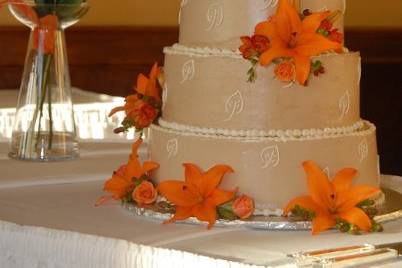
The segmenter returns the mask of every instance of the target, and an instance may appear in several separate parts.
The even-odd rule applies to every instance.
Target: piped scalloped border
[[[236,51],[229,49],[222,48],[200,47],[191,47],[185,46],[177,43],[170,47],[165,47],[163,50],[164,53],[170,55],[184,55],[198,57],[226,57],[240,59],[242,58],[240,51],[236,50]]]
[[[177,43],[172,46],[163,48],[163,52],[168,55],[184,55],[192,57],[225,57],[229,58],[242,59],[241,51],[237,50],[234,50],[222,48],[204,47],[193,47],[185,46]],[[329,53],[324,53],[319,56],[316,56],[312,58],[327,56],[339,55],[338,53],[328,52]],[[357,52],[350,52],[345,46],[343,49],[343,53],[359,53]]]
[[[262,136],[231,136],[215,134],[211,133],[193,132],[182,130],[168,128],[161,126],[155,125],[151,125],[151,129],[156,129],[156,130],[168,133],[172,133],[179,136],[192,136],[208,138],[215,139],[229,139],[246,141],[251,142],[270,141],[279,142],[298,141],[302,141],[324,139],[336,138],[348,136],[367,136],[371,134],[376,131],[376,126],[368,121],[362,121],[363,125],[360,129],[350,132],[343,132],[339,133],[335,132],[317,132],[313,133],[309,130],[310,135],[302,136],[296,136],[292,135],[288,136]],[[286,130],[284,133],[288,133]]]
[[[277,138],[300,138],[314,136],[320,137],[324,135],[345,134],[351,133],[362,129],[365,127],[364,121],[359,121],[354,124],[350,126],[338,127],[330,127],[319,129],[302,129],[268,130],[258,130],[254,129],[242,130],[219,128],[204,128],[190,125],[175,123],[177,122],[170,122],[161,118],[157,121],[161,127],[182,132],[187,132],[196,134],[207,135],[216,135],[230,137],[264,138],[266,137]]]

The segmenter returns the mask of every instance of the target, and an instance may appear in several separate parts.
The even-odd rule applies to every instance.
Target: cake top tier
[[[179,18],[180,26],[180,34],[179,43],[183,45],[194,47],[212,47],[233,49],[234,50],[238,48],[240,44],[240,36],[249,35],[253,33],[256,25],[260,22],[265,20],[276,12],[278,0],[182,0]],[[289,0],[293,1],[301,14],[306,8],[313,12],[317,11],[330,10],[332,11],[339,10],[344,14],[346,6],[345,0]],[[343,15],[334,26],[343,32]]]

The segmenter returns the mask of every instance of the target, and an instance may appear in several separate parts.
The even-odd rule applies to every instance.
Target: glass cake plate
[[[220,219],[216,221],[215,226],[220,227],[243,227],[252,229],[271,230],[311,230],[311,222],[302,220],[302,219],[295,217],[262,216],[253,216],[249,219],[245,220],[237,220],[231,221]],[[383,188],[382,190],[385,195],[386,202],[382,205],[381,204],[380,213],[374,219],[379,223],[384,223],[397,220],[402,218],[402,194],[392,190]],[[132,203],[126,203],[123,205],[132,215],[143,217],[150,220],[163,221],[170,219],[173,215],[172,213],[168,213],[155,205],[140,207]],[[180,223],[198,225],[207,225],[207,223],[200,221],[193,217],[183,221],[176,221]]]

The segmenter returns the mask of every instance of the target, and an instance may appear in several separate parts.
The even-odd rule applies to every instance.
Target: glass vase
[[[18,100],[9,156],[16,159],[38,161],[51,161],[75,159],[79,156],[79,148],[77,134],[75,125],[69,72],[64,30],[75,23],[88,11],[87,3],[71,4],[36,4],[44,1],[18,1],[9,3],[8,7],[11,12],[18,20],[31,29],[28,47]]]

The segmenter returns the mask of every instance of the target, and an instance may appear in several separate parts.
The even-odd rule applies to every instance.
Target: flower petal
[[[332,182],[334,189],[335,193],[344,191],[349,190],[352,186],[352,184],[353,180],[357,173],[357,170],[353,168],[344,168],[336,174]]]
[[[192,185],[198,189],[200,186],[202,172],[198,166],[194,164],[190,163],[184,163],[183,165],[185,169],[185,182]]]
[[[220,205],[228,202],[233,199],[237,191],[238,190],[232,191],[227,191],[220,189],[214,189],[212,193],[208,198],[208,200],[212,202],[215,206],[219,206]]]
[[[192,212],[192,213],[197,219],[201,221],[205,221],[209,223],[208,225],[208,229],[211,229],[216,221],[217,214],[215,206],[206,200],[200,204],[193,207]]]
[[[346,211],[353,207],[354,207],[359,203],[368,199],[381,190],[379,188],[365,185],[359,185],[351,188],[350,190],[337,193],[336,200],[336,206],[338,207],[338,211],[341,212]]]
[[[143,168],[144,173],[147,173],[158,168],[159,168],[159,164],[155,162],[151,161],[145,161],[143,164],[142,170]]]
[[[125,106],[118,106],[120,107],[116,107],[112,109],[108,115],[108,117],[110,117],[116,113],[122,111],[126,110],[125,109]]]
[[[289,49],[288,49],[286,45],[279,39],[275,39],[271,41],[271,47],[260,56],[260,64],[264,66],[269,65],[274,59],[284,57],[293,57],[294,53],[295,52]]]
[[[311,197],[315,203],[324,208],[331,208],[333,206],[331,197],[334,193],[330,182],[327,176],[318,165],[317,165],[312,161],[306,161],[302,163],[307,176],[308,189]]]
[[[283,213],[285,216],[289,214],[293,208],[297,207],[295,206],[297,205],[304,209],[308,211],[315,212],[317,216],[319,214],[323,214],[325,211],[317,204],[314,201],[310,196],[301,196],[303,197],[299,197],[295,198],[289,202],[285,208]]]
[[[293,57],[295,58],[294,59],[296,72],[296,79],[300,85],[304,85],[308,78],[310,74],[311,66],[311,62],[309,57],[297,55]]]
[[[306,16],[302,22],[301,31],[301,33],[316,33],[317,30],[320,26],[322,21],[327,18],[330,14],[330,11],[326,11],[324,12],[320,12],[314,13],[308,16]]]
[[[214,167],[210,168],[207,172],[203,174],[199,185],[199,191],[201,195],[205,198],[206,198],[218,187],[221,182],[222,178],[226,173],[230,173],[234,172],[232,168],[230,166],[226,165],[215,165]]]
[[[137,83],[136,88],[135,88],[137,92],[143,95],[146,95],[146,91],[147,85],[149,80],[144,74],[140,73],[137,78]]]
[[[168,199],[172,203],[178,206],[191,207],[201,202],[202,200],[201,196],[197,192],[196,188],[191,185],[185,183],[181,181],[175,181],[164,181],[159,184],[157,188],[161,195]]]
[[[123,177],[117,175],[113,175],[111,179],[107,180],[104,185],[104,191],[111,193],[113,196],[113,198],[117,200],[123,198],[128,192],[134,188],[134,184],[129,180]]]
[[[289,43],[290,40],[293,33],[296,33],[300,32],[302,23],[299,15],[294,7],[290,4],[289,0],[280,0],[278,8],[276,13],[273,19],[277,29],[277,33],[281,38],[285,42]]]
[[[170,219],[164,222],[164,224],[167,224],[172,223],[179,220],[184,220],[192,216],[192,207],[186,207],[176,206],[176,208],[174,216]]]
[[[125,176],[130,179],[134,177],[136,178],[140,178],[144,173],[138,158],[138,149],[141,145],[142,143],[142,139],[138,139],[132,146],[132,152],[130,155],[129,160],[127,164],[125,172]]]
[[[328,51],[341,49],[342,45],[339,43],[331,41],[322,35],[315,33],[302,33],[297,38],[297,46],[294,48],[297,54],[310,57],[315,56]]]
[[[349,209],[342,212],[338,213],[339,217],[343,219],[349,223],[357,226],[362,230],[366,231],[366,232],[370,231],[372,225],[370,219],[364,211],[359,208],[355,207],[353,207]]]
[[[271,21],[264,21],[260,23],[255,27],[255,34],[257,35],[261,35],[266,37],[270,40],[272,40],[278,38],[279,38],[276,31],[275,24]],[[244,38],[242,39],[243,43],[244,43],[250,46],[251,46],[251,40],[245,39]]]
[[[325,213],[323,214],[318,214],[314,219],[312,223],[313,224],[312,233],[314,235],[316,235],[333,227],[336,225],[336,221],[335,220],[330,214]]]
[[[151,69],[150,75],[150,79],[152,80],[156,80],[158,77],[160,73],[160,67],[159,69],[158,64],[159,63],[155,62]]]

